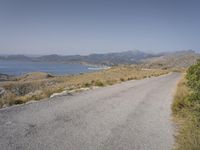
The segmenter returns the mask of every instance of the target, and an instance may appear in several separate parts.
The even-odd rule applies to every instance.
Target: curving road
[[[180,74],[176,73],[173,73],[163,76],[140,80],[126,82],[107,87],[86,91],[81,93],[77,93],[72,96],[68,96],[56,97],[51,99],[25,105],[12,107],[0,110],[0,149],[3,150],[167,150],[171,150],[174,142],[173,133],[173,127],[171,119],[171,111],[170,106],[172,102],[173,94],[176,84],[180,77]]]

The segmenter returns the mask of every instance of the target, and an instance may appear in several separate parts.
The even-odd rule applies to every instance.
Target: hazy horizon
[[[5,54],[1,54],[0,52],[0,56],[18,55],[22,55],[32,57],[36,57],[48,55],[52,55],[65,56],[71,56],[76,55],[87,56],[93,54],[101,54],[116,53],[120,53],[132,51],[138,51],[143,52],[149,54],[159,54],[168,52],[170,53],[177,52],[190,51],[194,51],[196,53],[200,54],[200,52],[195,50],[189,49],[187,50],[182,50],[166,51],[161,51],[157,52],[155,51],[148,51],[136,50],[132,50],[116,51],[102,52],[98,52],[94,53],[96,52],[85,54],[78,53],[76,54],[62,54],[56,53],[40,54],[25,54],[19,53]]]
[[[86,55],[94,53],[102,53],[119,52],[131,50],[138,50],[146,52],[154,53],[170,51],[175,51],[192,49],[200,53],[200,44],[198,40],[200,33],[200,21],[198,18],[200,14],[200,8],[199,10],[200,1],[194,0],[170,0],[166,1],[156,0],[100,0],[87,0],[83,1],[79,0],[43,0],[0,0],[0,54],[6,55],[11,54],[40,55],[56,54],[61,55],[76,55],[74,54]]]

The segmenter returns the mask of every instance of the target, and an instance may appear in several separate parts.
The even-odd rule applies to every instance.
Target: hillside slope
[[[140,62],[144,64],[144,66],[151,68],[182,68],[186,68],[190,66],[195,63],[197,59],[200,59],[200,54],[196,53],[195,51],[189,50],[187,51],[179,51],[175,52],[167,53],[160,54],[160,56],[151,58],[144,59]]]

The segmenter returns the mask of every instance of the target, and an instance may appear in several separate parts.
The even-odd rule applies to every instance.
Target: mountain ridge
[[[151,53],[149,53],[137,50],[132,50],[134,51],[128,50],[130,51],[118,52],[107,53],[101,54],[95,53],[88,55],[65,55],[67,56],[54,54],[34,57],[22,55],[8,55],[6,56],[0,55],[0,60],[8,60],[25,61],[42,62],[46,62],[67,63],[78,63],[85,64],[104,65],[111,66],[115,65],[124,64],[144,64],[149,67],[154,66],[161,66],[172,67],[176,66],[181,67],[186,67],[192,64],[193,64],[196,59],[200,58],[200,54],[192,50],[186,50],[171,52],[164,52],[155,54]]]

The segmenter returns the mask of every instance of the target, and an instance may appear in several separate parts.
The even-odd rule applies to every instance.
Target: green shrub
[[[15,104],[23,104],[24,102],[24,101],[17,99],[19,100],[15,100],[14,103]]]
[[[90,87],[92,85],[89,83],[84,83],[84,87]]]
[[[102,81],[98,80],[96,81],[95,82],[95,86],[104,86],[104,83]]]
[[[188,81],[188,83],[187,81],[189,87],[194,91],[194,93],[200,94],[200,60],[198,60],[196,64],[191,66],[188,70],[187,73],[186,77]]]
[[[122,82],[126,80],[124,78],[120,78],[120,82],[121,80]]]

